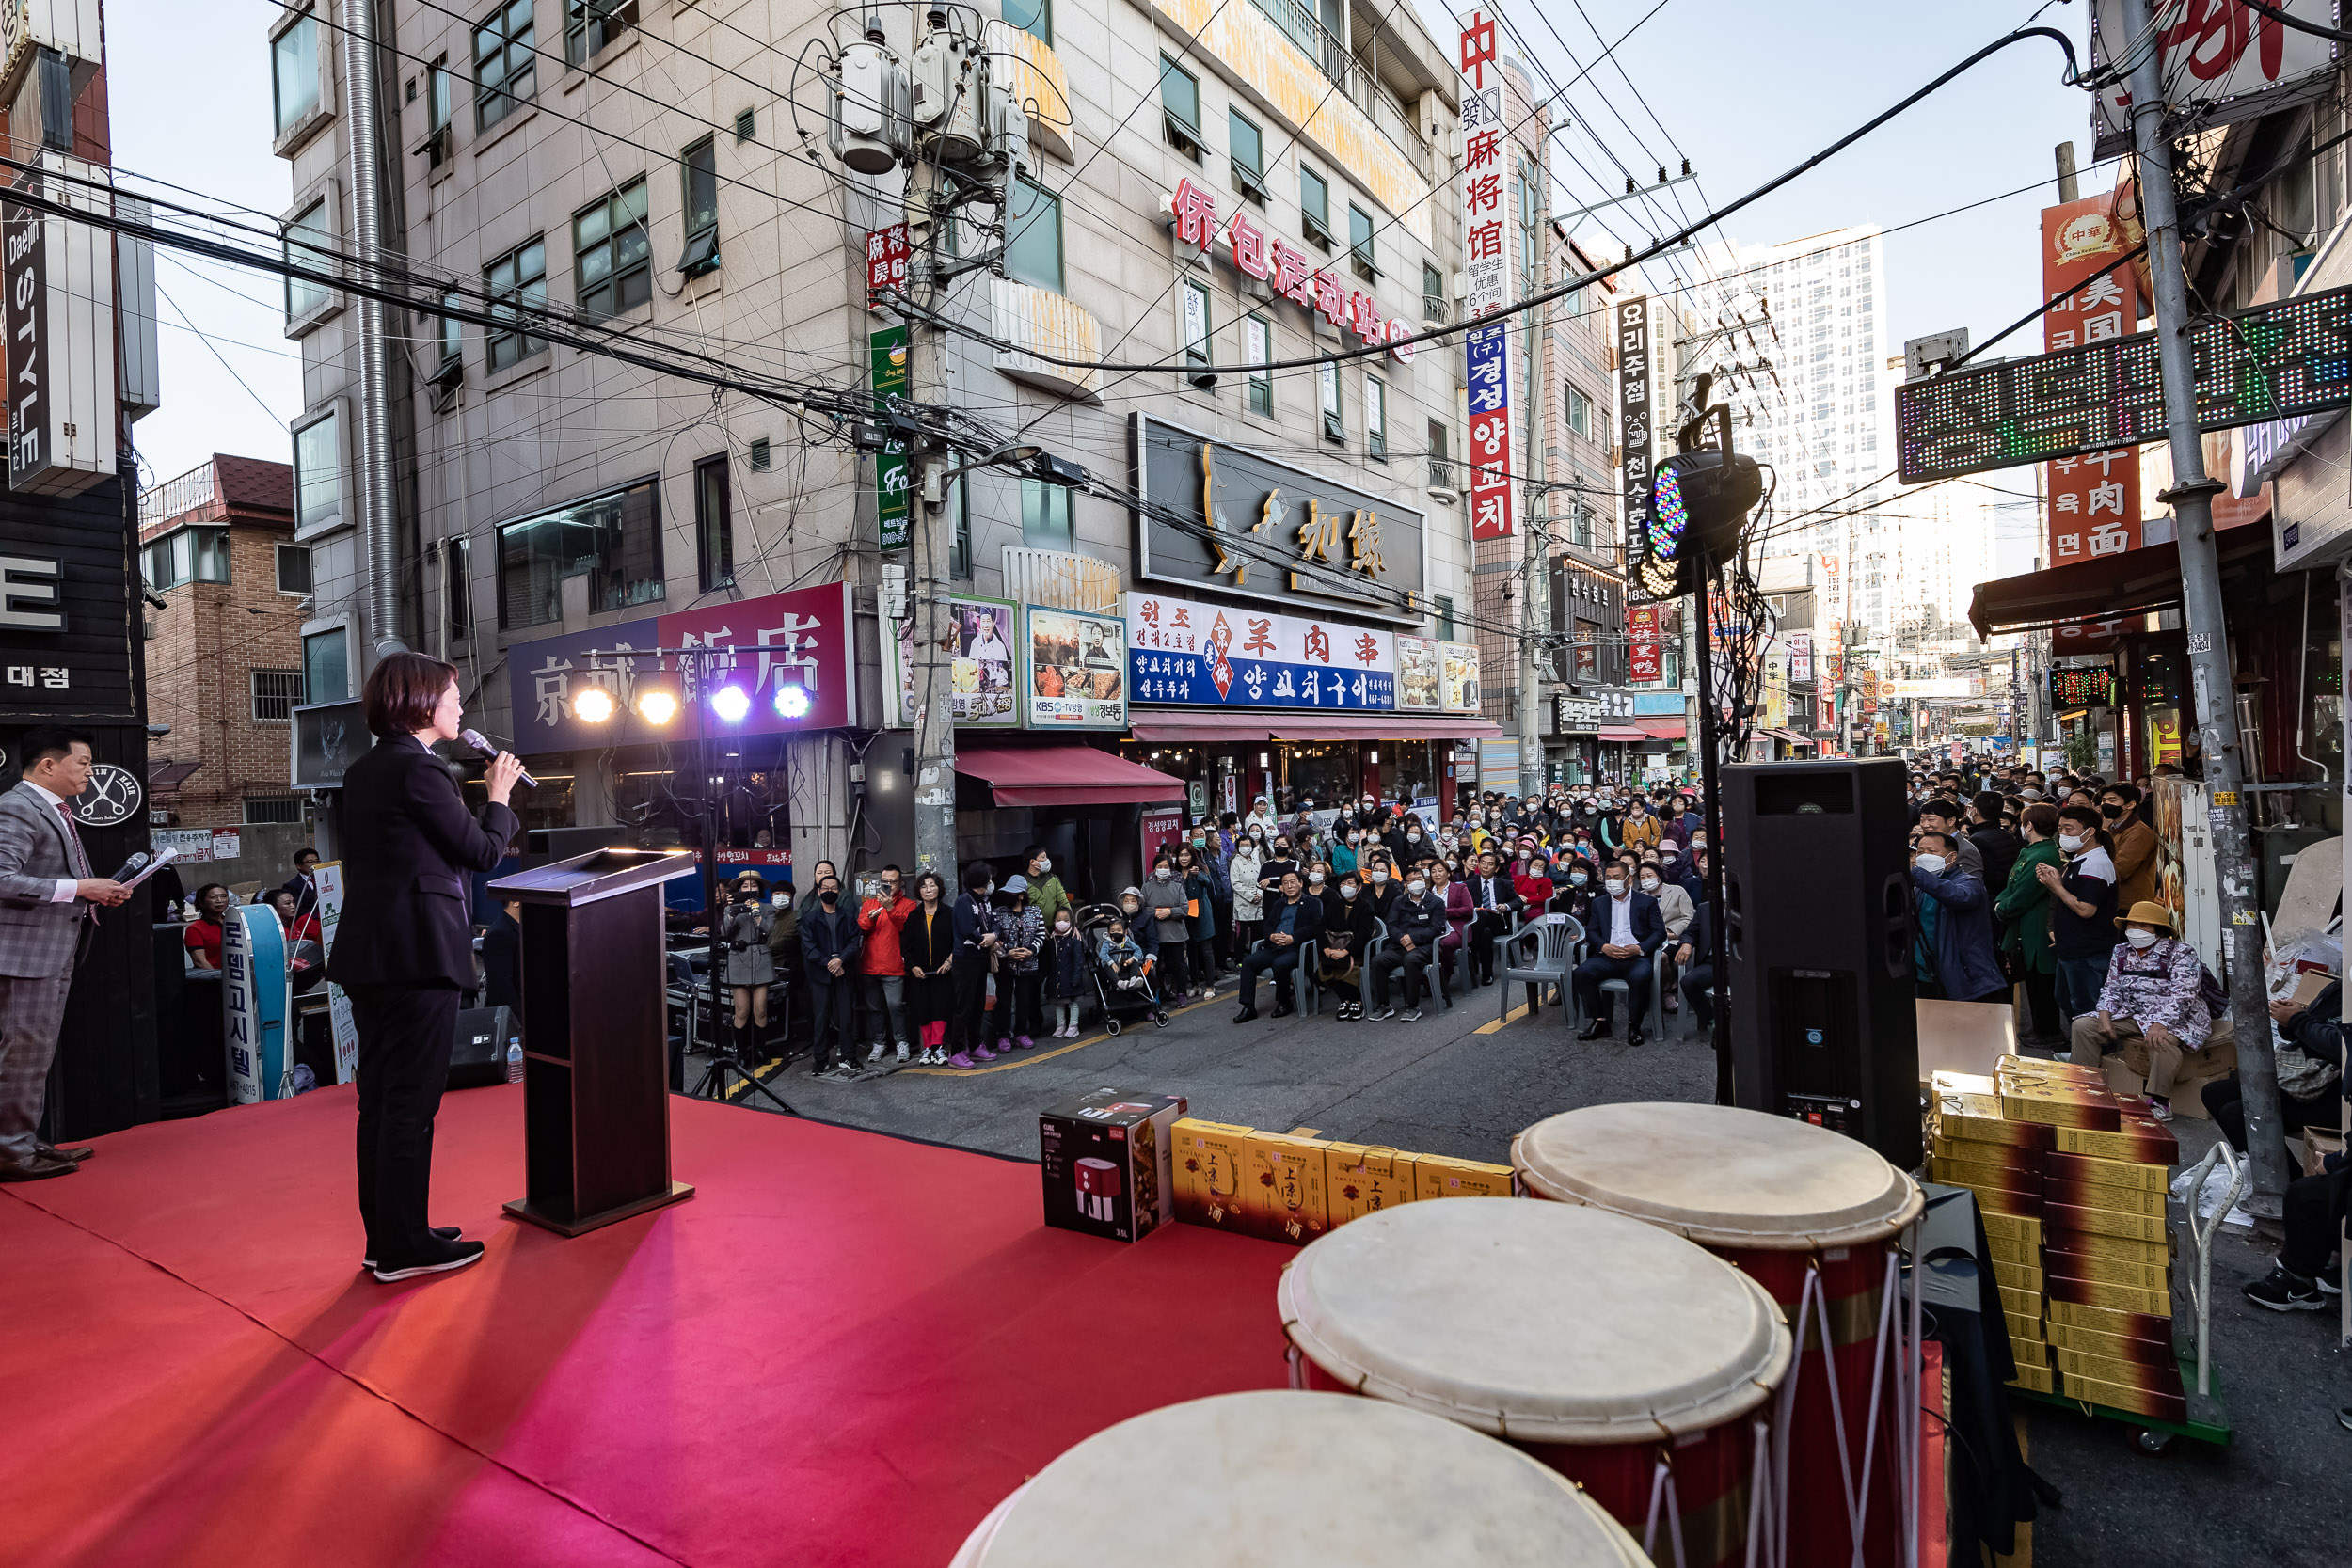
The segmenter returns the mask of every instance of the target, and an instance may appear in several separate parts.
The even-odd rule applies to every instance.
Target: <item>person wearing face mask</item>
[[[1033,1047],[1036,1035],[1042,1033],[1040,958],[1047,925],[1029,901],[1026,879],[1016,873],[996,895],[997,909],[993,918],[998,940],[997,1005],[994,1016],[998,1055]]]
[[[1915,957],[1921,993],[1953,1001],[2001,1002],[2008,998],[2008,985],[2000,971],[1992,932],[1991,898],[1980,880],[1959,864],[1955,835],[1936,831],[1922,831],[1912,857],[1910,870],[1917,942]]]
[[[1184,879],[1177,874],[1172,858],[1163,849],[1154,859],[1152,870],[1142,890],[1142,905],[1152,927],[1159,956],[1157,984],[1161,997],[1173,1006],[1191,996],[1189,948],[1193,906]]]
[[[1054,863],[1042,846],[1033,845],[1025,852],[1024,859],[1029,904],[1048,927],[1061,911],[1075,908],[1060,878],[1055,874]]]
[[[1441,981],[1462,969],[1470,937],[1470,928],[1476,911],[1468,884],[1456,879],[1454,867],[1442,862],[1432,864],[1428,876],[1431,895],[1443,902],[1446,917],[1445,930],[1439,941],[1438,963]]]
[[[1425,832],[1419,818],[1409,814],[1392,821],[1384,838],[1385,845],[1399,869],[1409,874],[1418,861],[1429,854]]]
[[[2058,846],[2064,858],[2063,868],[2042,867],[2037,876],[2052,895],[2051,919],[2056,964],[2056,991],[2061,1030],[2071,1034],[2075,1020],[2093,1010],[2119,937],[2114,922],[2117,911],[2116,871],[2097,810],[2088,805],[2068,805],[2058,810]]]
[[[954,1001],[946,1036],[949,1066],[966,1069],[995,1058],[983,1037],[987,982],[1001,944],[994,929],[990,901],[994,888],[994,873],[986,863],[975,862],[964,873],[965,891],[955,899],[952,911],[955,960],[952,968]]]
[[[1509,873],[1513,886],[1529,919],[1551,907],[1558,889],[1550,874],[1551,867],[1531,839],[1522,837],[1514,848]]]
[[[1371,943],[1375,915],[1357,876],[1351,873],[1340,875],[1335,891],[1326,896],[1323,930],[1314,942],[1317,984],[1334,992],[1340,999],[1335,1017],[1343,1022],[1359,1022],[1363,1017],[1361,958]]]
[[[1641,851],[1654,848],[1662,837],[1662,829],[1658,819],[1649,813],[1647,802],[1637,794],[1629,802],[1621,829],[1621,841],[1624,847]]]
[[[1187,921],[1189,971],[1193,997],[1204,1000],[1212,994],[1217,971],[1214,944],[1216,927],[1215,900],[1216,882],[1213,868],[1200,851],[1188,844],[1176,849],[1175,872],[1185,887],[1190,913]]]
[[[2041,879],[2043,866],[2061,871],[2066,860],[2055,839],[2059,826],[2058,810],[2044,801],[2026,804],[2019,815],[2021,847],[2009,878],[1995,900],[1995,913],[2001,924],[2000,942],[2010,974],[2023,985],[2026,993],[2029,1029],[2024,1043],[2049,1050],[2061,1049],[2065,1042],[2056,995],[2057,957],[2051,935],[2051,888]]]
[[[1232,901],[1232,952],[1245,959],[1263,935],[1263,863],[1255,839],[1246,836],[1238,844],[1227,868]]]
[[[1078,1011],[1087,988],[1089,956],[1085,940],[1076,930],[1073,911],[1067,909],[1057,914],[1049,928],[1041,963],[1043,997],[1054,1017],[1053,1037],[1078,1038]]]
[[[1241,974],[1240,1008],[1233,1022],[1246,1022],[1258,1018],[1255,1000],[1259,974],[1272,971],[1275,993],[1274,1019],[1289,1016],[1295,1011],[1293,998],[1296,969],[1322,931],[1323,904],[1319,897],[1307,896],[1300,875],[1295,870],[1285,874],[1281,907],[1267,917],[1267,935],[1244,962]]]
[[[1386,831],[1391,819],[1391,815],[1380,803],[1375,794],[1368,791],[1361,796],[1355,816],[1357,826],[1367,834],[1367,843]]]
[[[1262,867],[1259,879],[1263,895],[1264,918],[1270,923],[1279,917],[1282,897],[1283,876],[1295,871],[1303,876],[1303,867],[1296,857],[1293,841],[1285,834],[1275,841],[1272,855]]]
[[[1604,980],[1620,979],[1627,983],[1629,1012],[1627,1044],[1641,1044],[1655,955],[1665,940],[1664,923],[1656,899],[1634,886],[1621,864],[1613,863],[1605,869],[1602,895],[1593,902],[1585,932],[1595,950],[1572,973],[1577,998],[1590,1022],[1578,1035],[1581,1040],[1595,1040],[1612,1032],[1611,995],[1599,990]]]
[[[2002,827],[2002,798],[1989,790],[1977,794],[1967,809],[1966,835],[1979,851],[1982,879],[1989,889],[2005,889],[2022,846],[2015,834]]]
[[[1371,857],[1365,878],[1367,887],[1366,897],[1371,901],[1375,918],[1386,922],[1390,911],[1395,900],[1402,895],[1403,880],[1384,850],[1376,850]]]
[[[1245,816],[1243,824],[1245,831],[1252,831],[1263,835],[1265,841],[1270,841],[1278,830],[1278,819],[1268,798],[1262,795],[1254,799],[1249,813]]]
[[[902,893],[902,869],[895,863],[883,866],[879,878],[879,896],[865,900],[857,915],[861,940],[858,963],[861,994],[868,1025],[863,1032],[869,1042],[867,1067],[881,1065],[888,1042],[895,1042],[897,1062],[908,1063],[912,1051],[905,1004],[905,965],[900,940],[908,916],[917,908],[914,900]]]
[[[1415,871],[1391,903],[1386,920],[1388,939],[1370,965],[1375,1021],[1401,1017],[1407,1022],[1420,1018],[1419,1000],[1428,965],[1434,960],[1446,929],[1446,907],[1443,898],[1432,893],[1427,878]],[[1390,977],[1400,970],[1404,971],[1406,1008],[1401,1015],[1390,1001]]]
[[[2142,792],[2129,783],[2107,784],[2099,797],[2102,823],[2110,837],[2110,851],[2117,872],[2117,899],[2120,909],[2158,897],[2158,834],[2137,816]]]
[[[1684,887],[1665,876],[1661,861],[1645,858],[1639,866],[1636,884],[1640,891],[1657,899],[1668,936],[1656,961],[1665,968],[1661,976],[1661,1006],[1663,1012],[1673,1014],[1680,1010],[1677,979],[1680,965],[1672,958],[1693,918],[1695,906]]]
[[[2216,1021],[2205,997],[2206,971],[2195,948],[2176,937],[2169,909],[2153,900],[2137,904],[2115,921],[2124,938],[2113,950],[2091,1012],[2074,1021],[2069,1061],[2091,1064],[2106,1053],[2123,1053],[2127,1068],[2145,1076],[2147,1095],[2159,1120],[2170,1120],[2169,1096],[2185,1054],[2228,1041],[2234,1053],[2234,1037],[2227,1018]]]
[[[1169,1000],[1164,989],[1158,989],[1156,977],[1161,970],[1161,955],[1157,920],[1146,912],[1144,895],[1141,888],[1132,885],[1122,891],[1118,901],[1120,913],[1127,929],[1127,937],[1143,955],[1143,974],[1154,981],[1155,990],[1164,1002]]]
[[[1920,830],[1941,833],[1950,839],[1956,847],[1958,867],[1982,882],[1985,879],[1982,856],[1975,843],[1961,833],[1960,825],[1964,814],[1963,809],[1951,801],[1938,797],[1922,803],[1917,819]]]
[[[855,983],[854,967],[863,939],[857,917],[843,904],[840,878],[830,874],[819,878],[815,891],[818,908],[802,917],[800,934],[811,1004],[812,1074],[845,1082],[858,1075],[852,1037],[852,1004]]]
[[[770,989],[775,979],[775,969],[767,942],[774,913],[765,895],[765,883],[755,873],[747,873],[733,886],[731,899],[721,916],[720,938],[725,953],[725,977],[734,1004],[734,1030],[744,1050],[757,1053],[753,1059],[765,1060]]]
[[[1343,832],[1338,832],[1336,823],[1329,857],[1330,864],[1334,875],[1343,877],[1358,872],[1359,868],[1359,847],[1362,840],[1361,829],[1350,826]]]

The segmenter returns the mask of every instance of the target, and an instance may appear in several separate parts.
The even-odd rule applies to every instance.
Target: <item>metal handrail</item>
[[[2188,1184],[2186,1227],[2198,1251],[2197,1266],[2189,1285],[2196,1323],[2197,1386],[2200,1396],[2210,1395],[2210,1359],[2211,1263],[2210,1242],[2216,1230],[2234,1208],[2246,1183],[2246,1168],[2225,1139],[2215,1144],[2193,1169]],[[2232,1179],[2223,1198],[2215,1208],[2211,1218],[2201,1223],[2199,1212],[2204,1180],[2218,1159],[2226,1161]]]

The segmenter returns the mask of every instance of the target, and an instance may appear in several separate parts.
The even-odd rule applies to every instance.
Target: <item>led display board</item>
[[[1895,388],[1900,480],[1919,483],[2166,438],[2156,335],[2150,331],[2021,359],[1960,370]],[[2191,333],[2200,430],[2212,431],[2291,418],[2352,404],[2352,286],[2253,308],[2200,322]]]

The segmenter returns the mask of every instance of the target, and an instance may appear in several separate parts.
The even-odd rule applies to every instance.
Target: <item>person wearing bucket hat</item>
[[[2172,913],[2163,903],[2143,899],[2115,919],[2125,938],[2113,951],[2095,1011],[2074,1021],[2070,1059],[2078,1063],[2094,1062],[2104,1053],[2124,1053],[2127,1066],[2138,1069],[2144,1058],[2147,1094],[2159,1119],[2170,1119],[2169,1094],[2185,1055],[2226,1037],[2233,1042],[2227,1018],[2215,1022],[2202,961],[2192,946],[2176,936]]]

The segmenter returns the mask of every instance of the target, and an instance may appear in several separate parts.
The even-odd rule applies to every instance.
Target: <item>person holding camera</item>
[[[746,873],[733,885],[732,897],[721,918],[719,936],[723,957],[723,979],[732,996],[734,1027],[739,1042],[755,1051],[764,1046],[768,1019],[769,989],[775,981],[775,970],[768,942],[775,912],[766,899],[765,882],[755,873]]]

